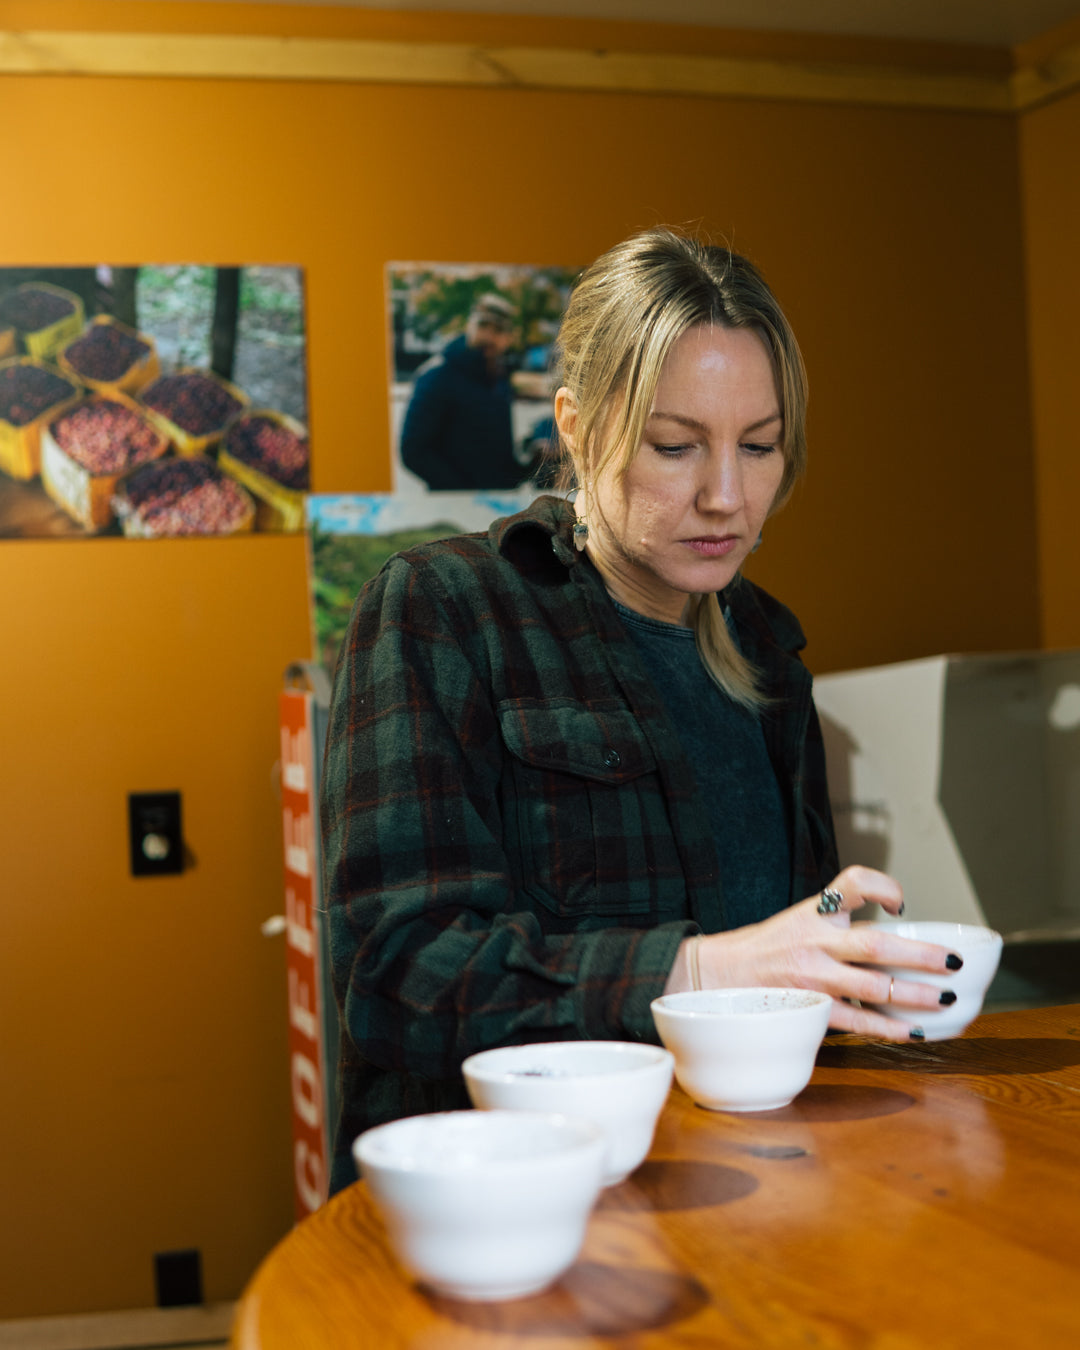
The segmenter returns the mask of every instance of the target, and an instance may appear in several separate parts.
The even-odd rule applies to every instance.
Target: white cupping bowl
[[[370,1129],[354,1140],[353,1151],[359,1171],[385,1221],[395,1253],[420,1281],[437,1292],[467,1301],[511,1299],[537,1292],[556,1280],[574,1261],[582,1245],[589,1215],[601,1189],[606,1140],[602,1130],[590,1122],[547,1113],[460,1111],[410,1117]]]
[[[897,1004],[866,1004],[881,1014],[922,1027],[926,1042],[958,1036],[980,1014],[985,994],[996,973],[1003,947],[1003,940],[1000,934],[986,927],[946,921],[886,921],[874,921],[874,927],[899,937],[943,946],[963,957],[961,970],[935,973],[896,966],[877,966],[895,979],[927,984],[956,993],[956,1001],[951,1005],[931,1010],[915,1009]]]
[[[670,1091],[674,1061],[670,1052],[657,1046],[615,1041],[569,1041],[500,1048],[475,1054],[464,1061],[462,1070],[472,1103],[482,1109],[553,1111],[589,1119],[604,1129],[609,1142],[603,1184],[611,1186],[625,1179],[645,1158],[651,1146],[658,1116]]]
[[[813,1071],[816,1054],[827,1029],[832,1003],[829,995],[800,989],[764,987],[694,991],[665,995],[650,1005],[661,1040],[675,1055],[675,1076],[680,1085],[696,1103],[709,1109],[736,1112],[772,1110],[785,1106],[808,1084]]]

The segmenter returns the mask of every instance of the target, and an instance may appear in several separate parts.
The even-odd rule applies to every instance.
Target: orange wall
[[[1080,233],[1080,184],[1074,171],[1080,139],[1080,95],[1073,95],[1024,116],[1020,131],[1032,378],[1033,425],[1037,491],[1042,645],[1049,648],[1080,647],[1080,547],[1077,536],[1077,516],[1080,509],[1080,436],[1076,416],[1078,372],[1080,368],[1080,259],[1076,248]]]
[[[811,478],[767,533],[754,575],[797,608],[811,637],[810,664],[822,671],[941,652],[1036,646],[1039,624],[1015,123],[993,116],[713,99],[347,85],[10,76],[0,79],[5,204],[0,216],[0,264],[163,261],[297,263],[307,270],[315,490],[376,490],[389,486],[383,265],[394,258],[580,264],[631,230],[657,221],[701,222],[759,260],[788,308],[804,344],[811,380]],[[0,705],[4,710],[0,836],[5,868],[5,940],[0,946],[3,1200],[0,1318],[151,1304],[154,1251],[200,1246],[208,1299],[231,1297],[291,1220],[283,950],[258,934],[260,921],[281,909],[280,827],[272,771],[277,754],[275,698],[286,662],[309,654],[304,548],[300,539],[260,537],[222,541],[0,542]],[[126,793],[178,788],[197,865],[178,879],[131,880],[126,874]],[[266,31],[272,8],[231,6],[230,23]],[[122,5],[152,20],[171,6]]]

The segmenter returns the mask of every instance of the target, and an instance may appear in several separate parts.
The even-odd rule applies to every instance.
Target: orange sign
[[[280,694],[281,772],[284,842],[289,1040],[292,1107],[295,1212],[299,1220],[315,1210],[326,1200],[329,1171],[325,1043],[322,1002],[322,953],[314,918],[319,896],[318,855],[315,836],[315,785],[313,751],[312,695],[292,690]]]

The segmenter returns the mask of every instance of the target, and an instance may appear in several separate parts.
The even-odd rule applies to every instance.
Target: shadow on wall
[[[891,852],[892,825],[890,804],[883,795],[856,800],[854,762],[860,747],[848,729],[819,710],[828,766],[829,788],[841,866],[856,864],[888,872]]]

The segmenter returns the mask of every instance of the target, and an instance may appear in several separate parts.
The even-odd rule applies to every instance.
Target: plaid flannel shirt
[[[496,521],[488,531],[421,546],[394,557],[358,597],[336,675],[322,782],[325,883],[334,981],[343,1028],[339,1072],[342,1107],[332,1188],[351,1180],[350,1140],[367,1126],[400,1116],[467,1105],[459,1065],[468,1054],[497,1045],[560,1039],[657,1039],[648,1004],[661,992],[683,938],[724,929],[723,889],[710,829],[682,746],[592,563],[571,545],[572,510],[561,500],[545,496],[519,515]],[[790,903],[821,889],[837,869],[820,734],[806,670],[795,654],[805,643],[795,616],[753,585],[740,579],[725,592],[743,651],[759,670],[769,703],[762,726],[788,814],[793,867]]]

